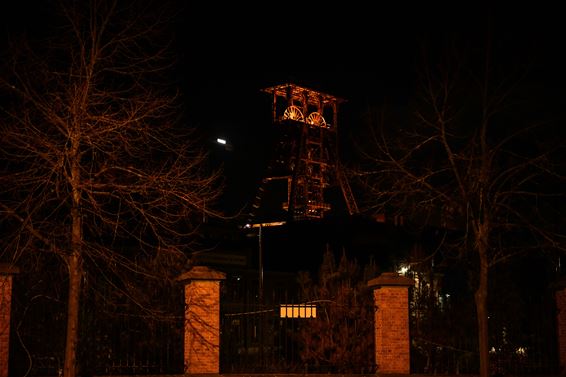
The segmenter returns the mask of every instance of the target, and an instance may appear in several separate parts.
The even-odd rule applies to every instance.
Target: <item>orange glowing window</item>
[[[280,318],[316,318],[317,309],[315,305],[305,304],[300,304],[296,305],[280,305]]]

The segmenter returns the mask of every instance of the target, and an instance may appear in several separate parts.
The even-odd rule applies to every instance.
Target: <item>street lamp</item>
[[[264,227],[271,227],[284,225],[287,222],[283,221],[278,221],[274,222],[267,222],[251,224],[246,224],[244,228],[258,228],[258,245],[259,281],[259,302],[263,304],[263,282],[264,278],[263,257],[263,231],[262,231]]]

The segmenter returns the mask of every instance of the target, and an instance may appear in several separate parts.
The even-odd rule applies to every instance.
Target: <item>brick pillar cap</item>
[[[189,270],[180,275],[176,280],[178,281],[199,280],[226,280],[226,274],[222,272],[212,269],[206,266],[194,266]]]
[[[396,272],[384,272],[377,277],[369,281],[368,284],[369,287],[378,288],[384,286],[414,286],[414,280],[407,277],[401,276]]]
[[[0,263],[0,275],[7,275],[16,274],[20,272],[20,269],[17,267],[11,264],[5,263]]]

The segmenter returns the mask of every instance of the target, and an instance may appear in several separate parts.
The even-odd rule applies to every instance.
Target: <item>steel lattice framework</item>
[[[338,116],[338,105],[344,100],[328,94],[293,84],[283,84],[263,89],[262,91],[272,96],[272,119],[279,132],[277,146],[274,150],[275,155],[264,178],[252,212],[260,207],[265,187],[276,180],[286,185],[286,198],[282,199],[281,207],[286,213],[289,220],[321,219],[332,207],[325,195],[328,188],[332,186],[339,187],[350,215],[358,212],[358,208],[337,157],[336,145]]]

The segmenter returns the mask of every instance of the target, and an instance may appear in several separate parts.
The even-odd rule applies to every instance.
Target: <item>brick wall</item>
[[[385,273],[367,283],[374,288],[374,303],[377,309],[375,313],[375,356],[378,373],[410,374],[410,348],[409,325],[409,303],[408,288],[413,285],[413,281],[394,273]]]
[[[11,296],[12,294],[12,275],[5,275],[0,273],[0,377],[8,377],[8,371],[9,349],[10,329]]]
[[[378,365],[378,371],[385,373],[409,373],[410,358],[409,357],[409,341],[408,296],[406,287],[382,287],[379,289],[374,290],[374,299],[378,309],[375,314],[376,358]]]
[[[220,308],[219,303],[220,285],[220,281],[206,281],[198,280],[191,282],[185,286],[185,298],[186,302],[185,317],[185,371],[188,373],[219,373],[219,346],[220,342],[219,335],[219,314]]]
[[[185,323],[184,346],[185,374],[200,374],[219,373],[220,337],[220,282],[225,279],[225,274],[203,266],[196,266],[181,275],[177,280],[185,282]]]

